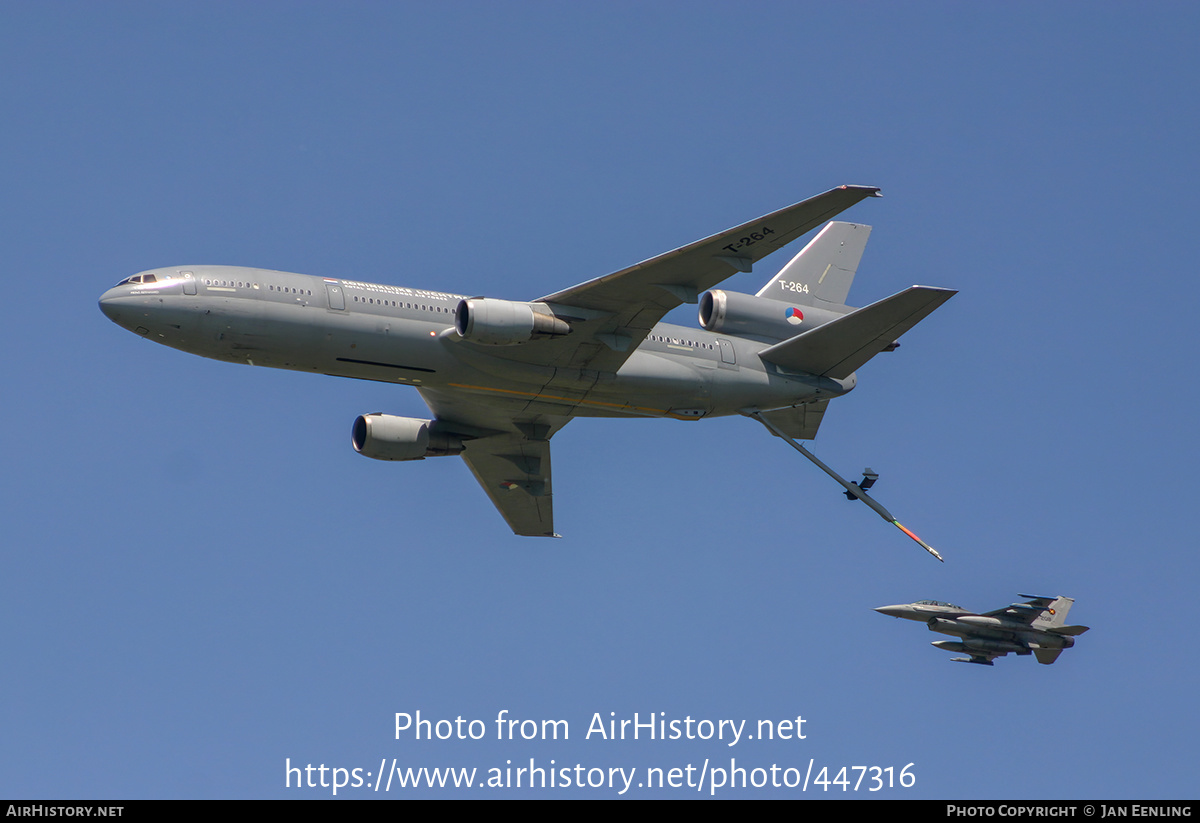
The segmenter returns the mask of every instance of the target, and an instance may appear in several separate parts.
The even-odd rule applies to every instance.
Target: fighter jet
[[[953,604],[934,600],[924,600],[909,604],[878,607],[874,610],[889,616],[925,622],[931,631],[960,637],[960,641],[933,641],[932,646],[949,651],[966,653],[971,656],[953,658],[953,662],[965,662],[991,666],[995,658],[1004,656],[1011,652],[1020,655],[1033,654],[1040,664],[1052,664],[1063,650],[1073,647],[1075,637],[1089,630],[1086,626],[1065,625],[1065,620],[1074,600],[1066,597],[1047,597],[1020,594],[1028,602],[1014,603],[1001,609],[981,614],[975,613]]]
[[[755,295],[712,288],[868,197],[879,196],[876,187],[842,186],[622,270],[528,302],[460,295],[335,277],[323,277],[244,267],[206,265],[166,266],[126,277],[100,297],[100,308],[113,322],[149,340],[216,360],[414,386],[433,414],[428,420],[367,412],[353,421],[351,442],[357,454],[396,462],[459,454],[516,535],[558,536],[554,531],[550,438],[575,417],[665,417],[688,421],[737,413],[751,417],[788,442],[814,438],[829,401],[854,389],[857,370],[957,292],[918,285],[857,310],[844,303],[871,227],[853,223],[830,223]],[[660,322],[668,311],[686,302],[699,303],[700,330]],[[858,499],[873,503],[860,486],[838,479]],[[899,526],[877,503],[874,509]]]

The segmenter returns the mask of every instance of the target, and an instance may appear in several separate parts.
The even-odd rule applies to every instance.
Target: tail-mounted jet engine
[[[391,461],[420,460],[426,457],[458,454],[463,451],[463,440],[461,436],[440,431],[437,421],[409,418],[376,413],[360,415],[354,422],[352,433],[352,443],[356,452],[370,458]]]
[[[799,303],[794,304],[775,299],[722,290],[709,290],[702,295],[699,302],[699,323],[707,331],[775,340],[784,340],[841,317],[844,313]]]
[[[455,328],[460,337],[471,342],[492,345],[515,345],[541,338],[568,334],[572,329],[567,322],[553,315],[545,304],[533,304],[485,298],[471,298],[460,301],[455,312]]]

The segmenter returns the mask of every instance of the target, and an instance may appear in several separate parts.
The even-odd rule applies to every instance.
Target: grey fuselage
[[[1074,647],[1073,637],[1056,633],[1048,627],[1055,625],[1051,619],[1052,610],[1041,614],[1031,623],[1002,616],[995,613],[985,615],[972,612],[956,605],[939,601],[921,601],[914,603],[879,607],[874,610],[885,615],[926,623],[930,631],[961,638],[961,644],[935,640],[934,645],[950,651],[963,651],[975,655],[1030,654],[1032,649],[1062,650]]]
[[[659,322],[615,374],[521,362],[507,355],[520,346],[484,345],[463,341],[454,329],[454,316],[462,295],[243,267],[195,266],[152,269],[127,279],[101,295],[100,308],[116,324],[163,345],[219,360],[407,385],[471,396],[483,402],[525,400],[561,405],[566,416],[645,416],[690,419],[785,407],[846,394],[856,385],[854,376],[841,380],[788,372],[757,357],[764,343]],[[571,388],[566,397],[555,394],[561,388]]]

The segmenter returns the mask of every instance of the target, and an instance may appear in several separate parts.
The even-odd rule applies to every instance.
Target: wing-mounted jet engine
[[[353,425],[352,432],[352,443],[356,452],[370,458],[389,461],[421,460],[427,457],[459,454],[464,450],[463,436],[444,431],[437,420],[420,419],[396,416],[379,413],[371,413],[358,416]]]
[[[538,339],[565,335],[571,333],[571,327],[567,322],[553,315],[548,307],[541,303],[526,303],[479,297],[460,301],[455,311],[455,329],[460,337],[471,342],[492,345],[516,345]]]

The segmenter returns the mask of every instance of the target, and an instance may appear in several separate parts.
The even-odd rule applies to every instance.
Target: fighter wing
[[[504,351],[504,357],[551,366],[615,373],[665,313],[685,302],[697,302],[698,295],[738,272],[749,272],[753,264],[867,197],[879,196],[877,187],[843,186],[624,269],[541,298],[538,302],[550,304],[557,315],[569,321],[572,333],[551,339],[535,341]]]
[[[1030,625],[1041,615],[1056,602],[1058,598],[1022,595],[1030,598],[1027,602],[1019,603],[1013,603],[1006,607],[988,612],[982,615],[988,617],[1002,617],[1010,621],[1021,622]]]
[[[464,436],[463,458],[475,477],[515,534],[529,536],[554,536],[550,448],[549,439],[570,418],[544,413],[525,400],[500,398],[485,405],[452,393],[425,388],[419,391],[443,427]]]

